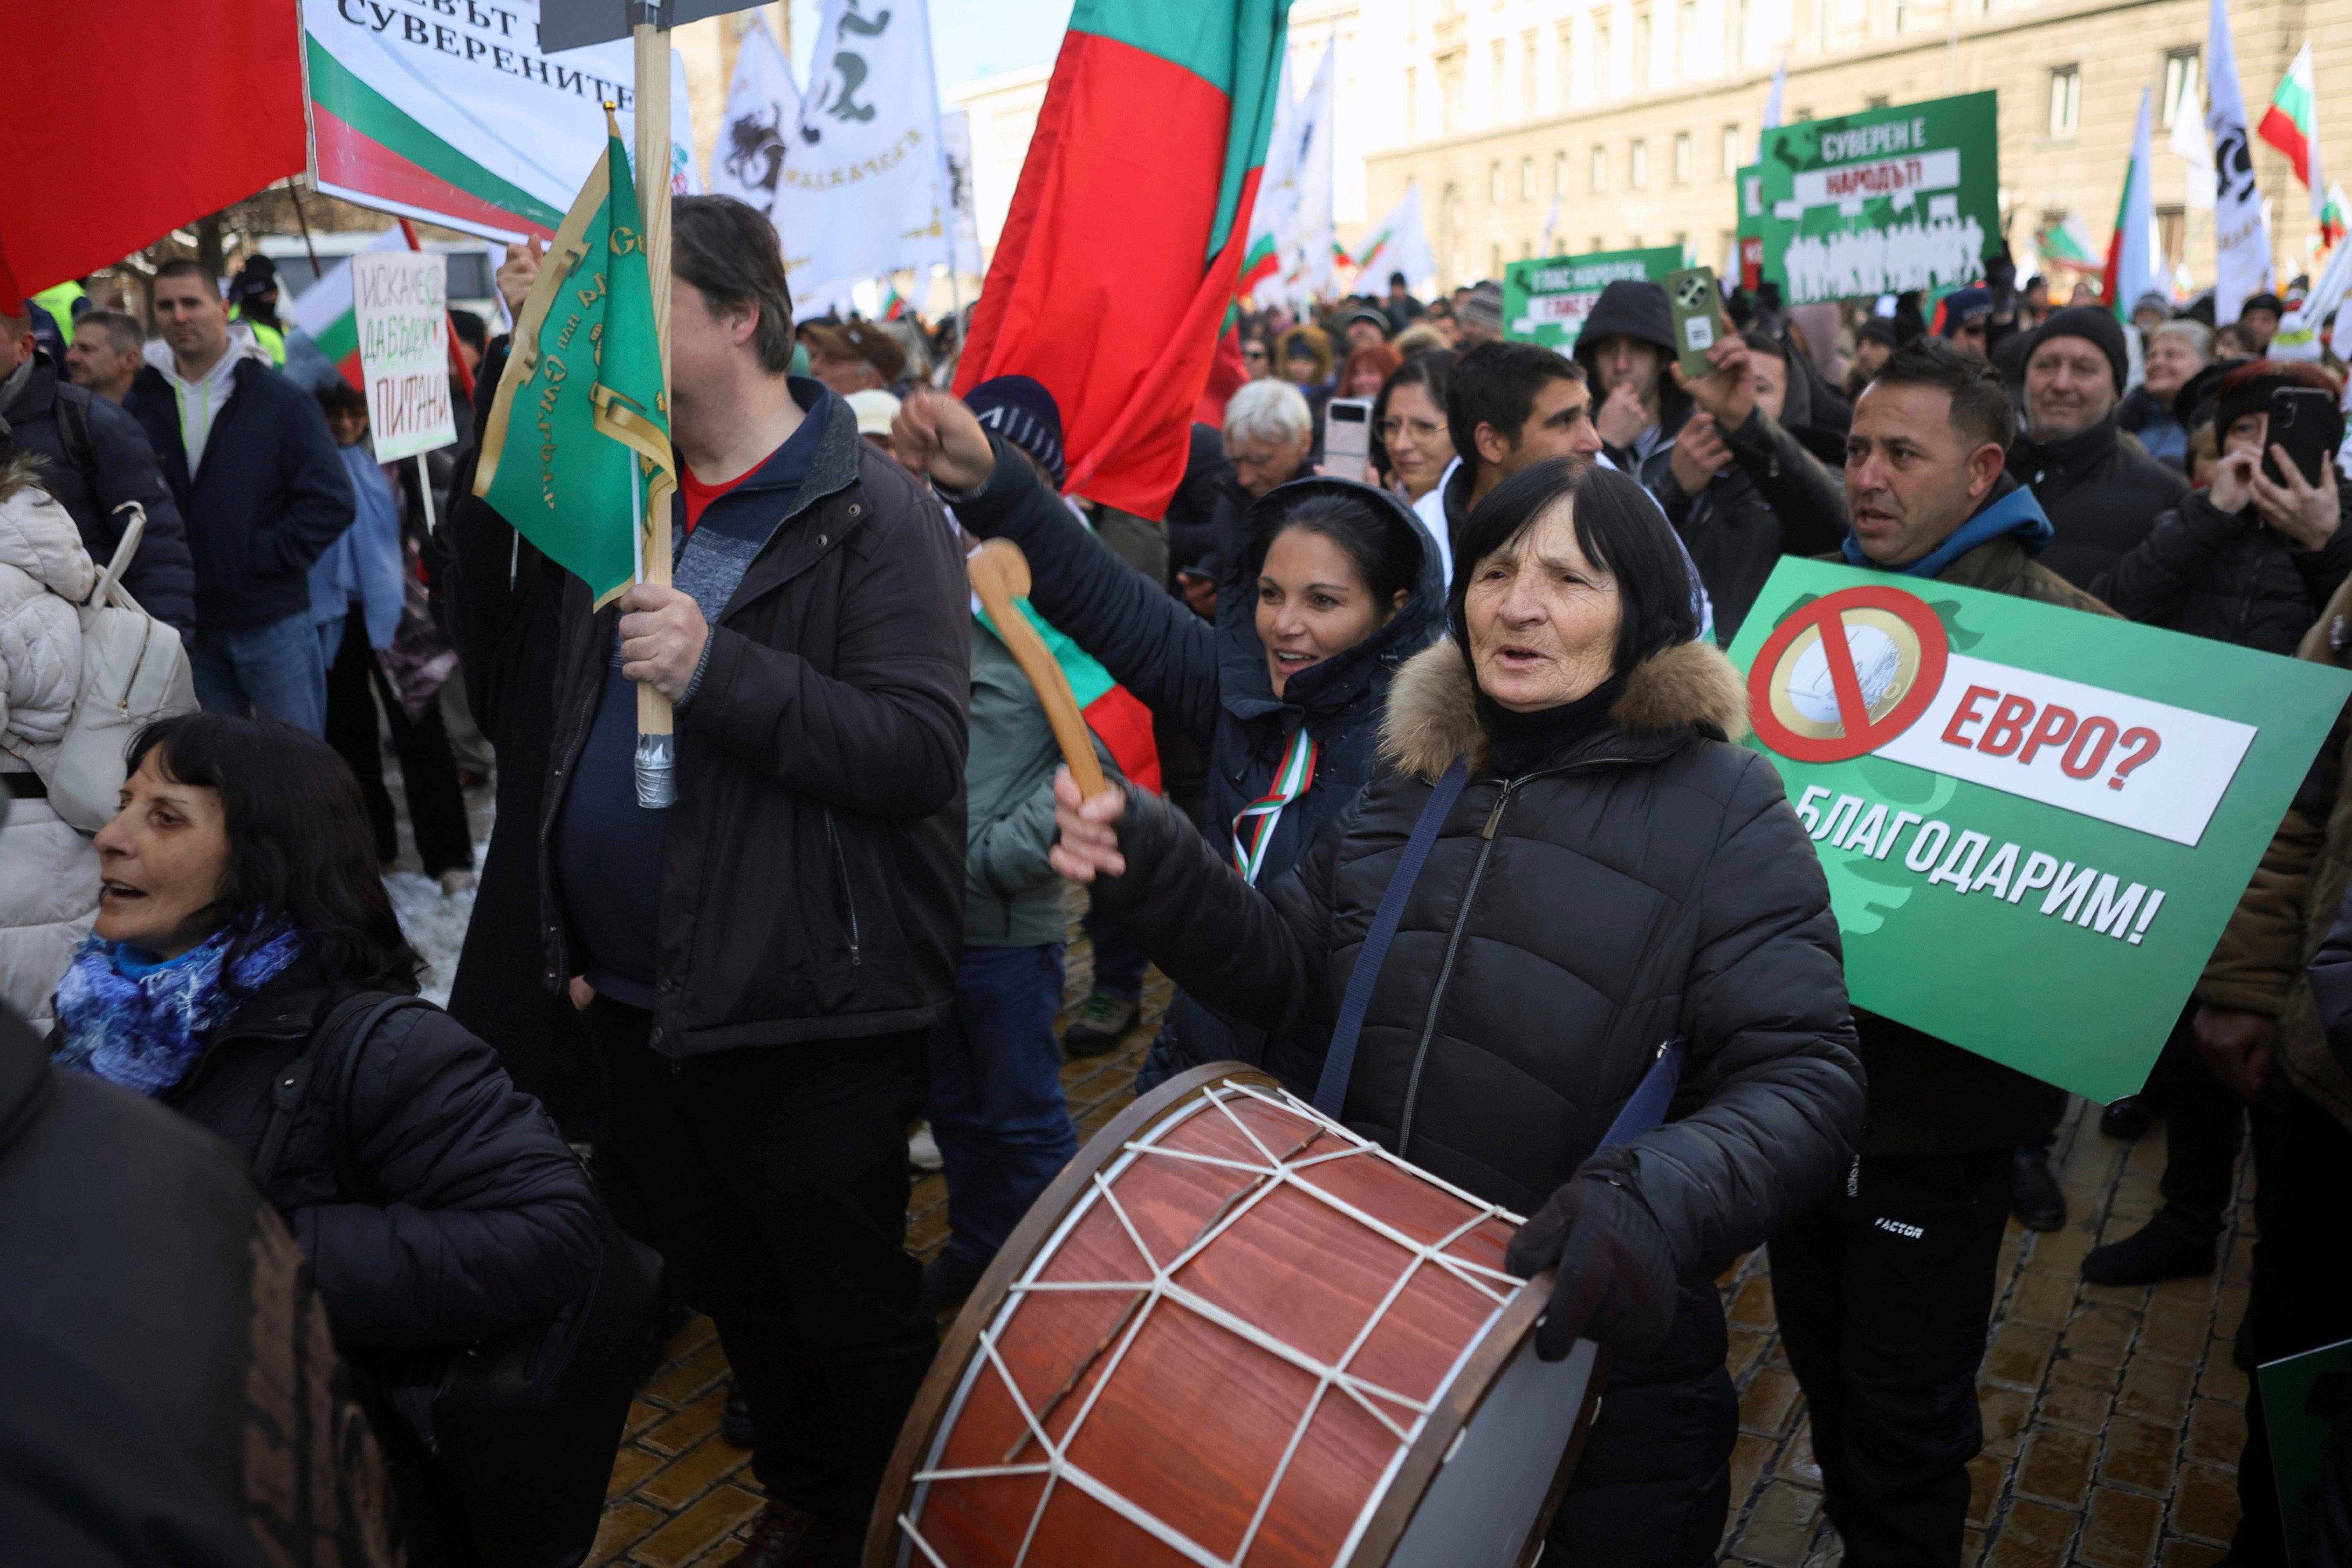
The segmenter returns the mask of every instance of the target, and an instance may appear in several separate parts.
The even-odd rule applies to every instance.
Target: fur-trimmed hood
[[[1473,680],[1467,662],[1449,638],[1432,646],[1406,662],[1391,685],[1381,732],[1381,757],[1390,766],[1434,783],[1456,757],[1466,754],[1474,775],[1488,767],[1492,745],[1477,721]],[[1706,725],[1735,741],[1749,731],[1745,685],[1724,655],[1709,642],[1673,645],[1635,667],[1610,716],[1619,731],[1628,735],[1661,735]]]

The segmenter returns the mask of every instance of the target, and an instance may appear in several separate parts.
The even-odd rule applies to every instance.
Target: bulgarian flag
[[[1272,120],[1289,0],[1077,0],[957,374],[959,393],[993,376],[1024,373],[1045,384],[1066,414],[1066,490],[1151,519],[1161,515],[1186,467],[1191,420],[1207,384],[1217,339],[1235,294]]]
[[[2307,40],[2294,58],[2257,128],[2257,135],[2288,157],[2299,180],[2306,186],[2312,215],[2321,227],[2324,244],[2332,245],[2345,233],[2343,214],[2332,210],[2323,167],[2321,139],[2317,126],[2312,45]]]
[[[2164,258],[2159,250],[2152,195],[2151,92],[2144,88],[2122,195],[2103,275],[2103,298],[2119,320],[2129,322],[2131,308],[2139,298],[2152,291],[2170,298]]]
[[[2043,232],[2037,242],[2037,247],[2045,261],[2062,266],[2091,270],[2104,270],[2104,259],[2094,250],[2077,214],[2068,213],[2061,222]]]
[[[1038,633],[1064,672],[1087,722],[1107,748],[1125,778],[1156,795],[1162,789],[1151,711],[1112,679],[1106,669],[1073,640],[1050,624],[1023,597],[1013,601]],[[1001,635],[974,595],[974,614],[994,637]]]

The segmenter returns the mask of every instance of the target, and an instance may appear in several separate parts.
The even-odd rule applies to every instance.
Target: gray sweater
[[[1061,756],[1044,709],[1011,651],[974,616],[971,625],[971,740],[966,779],[968,811],[967,897],[964,945],[980,947],[1033,946],[1066,941],[1068,929],[1062,879],[1046,858],[1055,836],[1052,784]],[[1118,777],[1117,767],[1098,738],[1095,749],[1108,776]]]

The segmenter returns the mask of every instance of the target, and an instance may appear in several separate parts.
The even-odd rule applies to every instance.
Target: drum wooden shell
[[[1501,1268],[1517,1218],[1438,1182],[1314,1112],[1259,1070],[1227,1062],[1189,1071],[1138,1101],[1087,1144],[1031,1209],[956,1321],[902,1431],[866,1542],[864,1568],[1505,1568],[1532,1563],[1587,1430],[1604,1372],[1589,1342],[1559,1364],[1534,1358],[1531,1331],[1549,1298],[1550,1276],[1522,1284]]]

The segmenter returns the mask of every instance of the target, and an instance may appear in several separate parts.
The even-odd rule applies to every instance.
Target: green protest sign
[[[1755,746],[1771,757],[1821,858],[1841,931],[1852,1002],[2102,1103],[2138,1090],[2348,691],[2352,673],[1989,592],[1785,557],[1766,584],[1729,654],[1747,679]]]
[[[2336,1415],[2352,1370],[2352,1340],[2264,1363],[2258,1370],[2282,1525],[2290,1562],[2298,1565],[2305,1560],[2309,1531],[2325,1478]]]
[[[1764,270],[1791,304],[1960,286],[1980,275],[1983,257],[2000,240],[1997,93],[1988,91],[1777,127],[1763,132],[1760,197]]]
[[[1623,279],[1659,281],[1685,264],[1681,247],[1650,247],[1512,263],[1506,268],[1504,285],[1504,335],[1507,340],[1533,342],[1570,353],[1586,318],[1608,283]]]
[[[1737,214],[1736,234],[1738,267],[1738,286],[1752,292],[1761,282],[1763,275],[1763,228],[1762,165],[1755,164],[1740,168],[1736,174]]]

